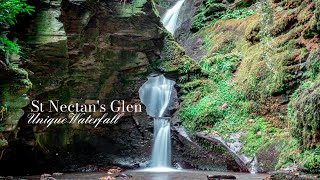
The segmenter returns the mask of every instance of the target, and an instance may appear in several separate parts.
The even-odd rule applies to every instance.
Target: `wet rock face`
[[[257,167],[258,167],[257,171],[263,173],[267,172],[271,172],[275,170],[276,169],[277,161],[278,161],[282,146],[285,143],[277,141],[276,142],[270,143],[260,148],[256,155],[257,161]]]
[[[185,51],[186,54],[190,57],[195,60],[197,60],[204,55],[204,53],[200,48],[202,44],[202,38],[201,40],[198,36],[194,37],[191,37],[192,23],[193,17],[203,0],[185,0],[180,10],[176,26],[177,27],[175,31],[174,36],[175,41],[179,43],[179,45],[183,47]],[[166,10],[174,5],[177,2],[173,2],[168,0],[163,1],[159,0],[155,1],[157,9],[160,13],[160,16],[164,16]]]
[[[175,40],[176,38],[179,43],[182,43],[187,40],[187,39],[191,34],[192,23],[192,19],[195,13],[202,2],[204,0],[186,0],[181,8],[181,10],[179,14],[179,20],[177,23],[178,28],[175,34]]]

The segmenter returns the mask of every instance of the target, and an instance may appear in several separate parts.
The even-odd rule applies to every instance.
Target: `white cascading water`
[[[152,160],[151,165],[154,170],[168,170],[171,166],[171,142],[170,123],[168,118],[163,117],[168,106],[170,102],[172,90],[175,83],[174,81],[167,79],[162,75],[154,76],[148,77],[148,81],[142,85],[139,90],[139,96],[142,103],[146,106],[147,114],[154,118],[154,141],[152,155]]]
[[[166,109],[169,104],[172,90],[173,86],[175,83],[174,81],[166,79],[163,75],[158,75],[160,76],[152,76],[148,77],[148,81],[145,83],[143,85],[139,90],[139,95],[142,103],[146,106],[147,114],[152,117],[163,117],[164,114]]]
[[[152,162],[151,166],[154,167],[171,167],[171,141],[170,124],[168,119],[162,118],[154,118],[154,135],[155,139],[154,140],[154,144],[152,154]]]
[[[180,10],[185,0],[179,0],[173,7],[167,10],[167,11],[161,20],[161,21],[166,29],[173,34],[174,34],[175,31],[177,27],[177,22]]]

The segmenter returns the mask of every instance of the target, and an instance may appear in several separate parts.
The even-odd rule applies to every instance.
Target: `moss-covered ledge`
[[[12,132],[15,132],[17,129],[17,125],[19,120],[25,112],[21,109],[29,104],[29,99],[26,94],[29,89],[31,88],[32,84],[28,77],[28,72],[12,64],[7,65],[9,66],[4,67],[0,67],[0,108],[1,112],[0,117],[0,150],[8,145],[8,139]]]
[[[199,66],[193,59],[188,56],[183,48],[177,43],[169,32],[163,28],[162,30],[165,37],[164,38],[163,47],[161,51],[160,57],[162,57],[157,61],[152,64],[157,66],[156,68],[160,70],[162,72],[170,75],[176,78],[181,77],[179,78],[184,77],[188,79],[191,75],[201,73],[201,70]]]

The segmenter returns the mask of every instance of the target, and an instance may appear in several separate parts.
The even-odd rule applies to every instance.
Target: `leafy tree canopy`
[[[13,40],[8,39],[6,35],[9,32],[5,30],[8,29],[10,25],[14,25],[16,22],[16,18],[18,14],[22,13],[26,13],[31,14],[31,12],[34,12],[34,7],[27,4],[27,0],[1,0],[0,3],[0,53],[7,53],[11,54],[12,53],[16,53],[20,51],[20,49],[16,42],[12,41]]]

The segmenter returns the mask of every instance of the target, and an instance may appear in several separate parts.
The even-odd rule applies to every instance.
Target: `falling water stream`
[[[167,10],[165,14],[161,19],[161,21],[166,29],[171,33],[174,34],[175,31],[177,27],[177,22],[180,11],[181,8],[185,0],[179,0],[173,7]]]
[[[165,78],[164,75],[157,75],[148,77],[148,81],[142,85],[142,86],[139,90],[139,95],[142,103],[146,106],[146,110],[148,115],[154,118],[154,141],[153,146],[151,167],[156,171],[160,171],[169,170],[171,166],[171,142],[170,123],[169,118],[163,117],[170,102],[171,96],[175,82],[171,80]]]
[[[147,82],[139,89],[139,94],[141,101],[146,107],[147,114],[154,118],[154,140],[152,154],[151,166],[150,171],[172,171],[171,166],[171,140],[170,125],[169,118],[164,117],[164,115],[170,102],[172,90],[175,83],[174,81],[167,79],[162,75],[155,75],[149,77]],[[180,11],[183,4],[185,0],[179,0],[169,9],[166,12],[162,18],[161,16],[161,21],[166,29],[171,33],[174,34],[177,27],[177,22]],[[251,173],[256,173],[256,158],[254,158],[249,169]],[[249,163],[249,158],[245,160]]]

